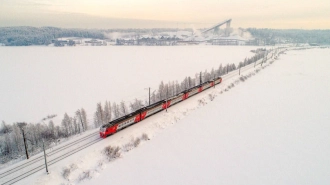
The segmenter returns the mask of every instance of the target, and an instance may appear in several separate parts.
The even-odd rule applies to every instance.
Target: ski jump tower
[[[214,26],[210,28],[203,31],[202,33],[206,33],[212,30],[215,31],[212,33],[217,34],[219,33],[219,27],[225,24],[226,24],[225,32],[225,36],[229,36],[230,32],[230,28],[231,20],[233,19],[230,19],[226,20],[217,24]]]

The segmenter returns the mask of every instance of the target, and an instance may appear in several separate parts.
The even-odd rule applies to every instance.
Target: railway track
[[[65,158],[86,148],[102,140],[102,139],[98,137],[99,136],[99,132],[94,132],[90,134],[73,142],[69,143],[68,144],[55,149],[47,154],[48,158],[52,157],[51,156],[55,156],[55,157],[48,161],[48,166],[49,166]],[[43,156],[40,156],[36,158],[21,165],[15,167],[4,172],[0,174],[0,179],[1,185],[13,184],[13,183],[17,182],[22,179],[26,178],[26,177],[39,171],[45,168],[44,164],[43,163],[38,165],[38,166],[31,169],[30,168],[28,172],[18,173],[19,171],[32,165],[38,163],[43,162],[44,158]],[[91,138],[97,136],[97,138],[90,141],[81,146],[74,148],[71,150],[61,155],[58,154],[61,153],[60,152],[80,143]],[[9,180],[5,178],[11,175],[15,176]],[[55,154],[60,155],[56,157]],[[19,174],[14,174],[17,173]]]
[[[256,67],[262,63],[262,61],[257,62],[259,61],[255,62],[257,63],[252,63],[243,67],[240,69],[241,71],[241,73],[250,69]],[[228,79],[234,76],[239,74],[239,70],[238,69],[237,69],[233,71],[228,73],[228,74],[222,76],[223,78],[224,79]],[[263,63],[266,63],[270,61],[268,60],[272,58],[270,57],[268,58],[267,56],[267,60]]]

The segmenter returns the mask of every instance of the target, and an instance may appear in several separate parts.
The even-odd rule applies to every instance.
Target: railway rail
[[[43,156],[39,156],[27,162],[8,170],[7,171],[0,174],[0,179],[1,185],[13,184],[13,183],[17,182],[22,179],[26,178],[26,177],[39,171],[45,168],[44,163],[38,165],[38,166],[31,169],[30,168],[28,172],[23,173],[19,173],[21,170],[39,162],[43,162],[44,158]],[[102,140],[103,139],[99,138],[98,132],[94,132],[90,134],[77,140],[60,147],[53,150],[46,155],[49,157],[54,156],[54,155],[59,153],[71,147],[87,140],[91,138],[96,137],[96,139],[94,139],[85,143],[81,146],[74,148],[71,150],[48,161],[48,166],[49,166],[65,158],[86,148]],[[11,175],[15,176],[9,180],[5,177],[7,177]]]

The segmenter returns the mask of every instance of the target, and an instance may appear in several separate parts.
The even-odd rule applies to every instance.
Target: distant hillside
[[[247,31],[249,31],[253,37],[264,40],[266,45],[272,45],[282,43],[307,43],[326,44],[330,44],[330,30],[312,30],[290,29],[264,29],[248,28]]]
[[[116,32],[117,33],[134,33],[138,35],[141,34],[149,34],[153,35],[160,32],[169,31],[177,31],[177,29],[162,28],[146,29],[85,29],[68,29],[52,27],[39,27],[41,28],[33,27],[0,27],[0,44],[4,44],[6,46],[18,46],[41,45],[46,45],[51,44],[54,39],[65,37],[74,37],[87,38],[100,39],[104,39],[112,33]],[[187,30],[186,28],[182,30]]]
[[[0,42],[8,46],[18,46],[41,45],[47,45],[51,43],[53,39],[64,37],[78,37],[87,38],[104,39],[104,34],[100,30],[70,29],[66,29],[51,27],[43,27],[39,28],[33,27],[2,27],[0,30]]]

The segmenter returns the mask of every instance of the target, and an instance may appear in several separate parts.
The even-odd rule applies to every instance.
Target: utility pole
[[[45,166],[47,174],[49,174],[48,170],[47,161],[45,150],[44,144],[44,140],[42,140],[43,144],[44,157],[45,161]]]
[[[150,86],[149,88],[149,106],[150,104]]]
[[[24,127],[28,124],[24,122],[20,122],[18,123],[17,124],[21,131],[22,132],[25,149],[26,157],[28,160],[29,158],[27,147],[26,139],[24,129]]]
[[[213,85],[215,89],[215,73],[214,75],[214,81],[213,79],[214,84]]]
[[[23,138],[25,149],[26,154],[26,158],[29,159],[29,155],[28,154],[26,140],[24,130],[22,127],[21,131],[22,129]]]
[[[167,104],[168,94],[168,86],[167,86],[166,99],[166,111],[167,113],[168,102]]]
[[[202,84],[202,72],[200,72],[200,84]]]

